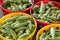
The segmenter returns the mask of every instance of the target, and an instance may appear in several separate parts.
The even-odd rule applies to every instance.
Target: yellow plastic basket
[[[0,19],[0,23],[3,22],[5,22],[6,19],[11,17],[14,16],[21,15],[22,14],[26,16],[31,17],[30,15],[25,13],[20,12],[16,12],[14,13],[10,13],[4,16]],[[31,40],[31,39],[34,35],[36,31],[37,25],[36,20],[33,18],[35,25],[35,29],[33,33],[29,36],[27,38],[19,39],[20,40]],[[0,35],[0,38],[3,40],[11,40],[9,39],[8,39]],[[1,23],[0,26],[2,26]]]
[[[53,26],[55,28],[60,27],[60,24],[52,24],[45,26],[41,29],[39,30],[36,36],[36,40],[39,40],[40,35],[45,31],[48,30]]]

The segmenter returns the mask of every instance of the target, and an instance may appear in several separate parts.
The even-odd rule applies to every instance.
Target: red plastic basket
[[[4,0],[0,0],[0,7],[2,10],[4,14],[12,13],[13,11],[12,10],[8,10],[2,7],[3,1]],[[32,5],[31,6],[25,9],[26,10],[22,10],[19,12],[24,12],[25,13],[30,11],[30,8]],[[35,2],[32,0],[33,3],[32,4]]]
[[[41,1],[51,1],[49,0],[35,0],[35,3]]]
[[[51,2],[56,6],[59,8],[60,8],[60,3],[53,1],[43,1],[45,3]],[[36,19],[36,20],[39,25],[43,25],[44,26],[52,23],[47,23],[39,21]],[[34,5],[32,6],[39,5],[41,4],[41,1],[39,2],[38,2]],[[30,10],[30,14],[34,13],[33,12],[32,7]],[[54,22],[59,24],[60,24],[60,22]]]

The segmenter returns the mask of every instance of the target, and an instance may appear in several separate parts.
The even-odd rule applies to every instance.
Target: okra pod
[[[19,17],[17,16],[13,16],[15,17],[7,18],[6,21],[8,22],[13,21],[17,20],[15,19]]]
[[[49,22],[56,22],[54,21],[49,18],[44,17],[43,19]]]
[[[51,7],[51,9],[56,10],[59,8],[57,7]]]
[[[52,2],[48,2],[48,6],[50,7],[54,7],[54,4]]]
[[[30,20],[28,20],[29,25],[28,23],[28,25],[30,30],[32,29],[32,24]]]
[[[51,9],[50,8],[45,12],[47,13],[43,14],[44,15],[40,18],[42,18],[46,16],[50,13]]]
[[[28,36],[30,35],[27,33],[25,33],[21,35],[18,37],[18,39],[27,37]]]
[[[20,22],[18,21],[16,21],[12,23],[11,26],[13,26],[17,24],[18,23]]]
[[[21,0],[22,3],[25,4],[29,3],[29,1],[27,0]]]
[[[39,18],[38,14],[34,13],[33,12],[33,16],[37,19]]]
[[[26,33],[31,33],[31,30],[27,28],[26,31]]]
[[[45,32],[44,34],[43,32],[39,39],[42,40],[43,40],[45,36]]]
[[[12,6],[11,4],[11,10],[14,11],[19,11],[18,5],[17,4],[13,4]]]
[[[45,9],[45,5],[41,0],[41,6],[39,12],[39,13],[43,13],[44,15]]]
[[[21,21],[31,19],[27,16],[22,16],[17,19],[17,20]]]
[[[54,21],[55,21],[59,20],[55,17],[50,16],[47,18],[49,18]]]
[[[5,28],[7,27],[5,26],[9,27],[11,27],[7,25],[10,25],[14,22],[8,22],[0,27]]]
[[[9,10],[11,10],[11,7],[6,8]]]
[[[56,35],[54,36],[59,37],[60,36],[60,32],[55,32]]]
[[[37,5],[33,7],[33,12],[39,14],[39,6]]]
[[[22,35],[24,30],[22,30],[18,32],[17,38]]]
[[[25,4],[24,6],[23,4],[23,9],[26,9],[27,8],[27,4]]]
[[[18,6],[20,10],[23,10],[23,7],[20,5]]]
[[[47,9],[51,8],[47,5],[49,4],[45,4],[46,9]]]
[[[28,24],[28,22],[22,22],[24,23],[20,23],[13,26],[16,28],[23,27],[23,26],[27,26]]]
[[[27,29],[27,27],[22,27],[18,28],[15,30],[16,32]]]
[[[57,15],[57,19],[60,20],[60,13]]]
[[[48,40],[48,39],[50,36],[51,35],[47,35],[43,40]]]
[[[32,4],[32,0],[28,0],[30,4]]]
[[[18,4],[22,5],[24,4],[20,1],[22,0],[14,0],[14,2]]]
[[[55,37],[55,39],[54,39],[50,37],[48,40],[60,40],[60,37]]]
[[[60,32],[60,28],[59,30],[56,30],[56,32]]]
[[[16,40],[16,34],[14,30],[13,32],[13,30],[8,28],[9,31],[14,40]]]
[[[55,30],[52,26],[52,28],[50,28],[50,34],[54,40],[55,36]]]
[[[30,31],[31,31],[31,34],[35,29],[35,25],[32,25],[32,27]]]

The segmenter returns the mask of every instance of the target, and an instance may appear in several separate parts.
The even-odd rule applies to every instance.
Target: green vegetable
[[[42,0],[40,6],[39,5],[35,5],[33,8],[33,17],[42,22],[51,23],[55,22],[60,21],[60,9],[53,4],[52,2],[44,3],[43,2]]]
[[[54,40],[55,36],[55,29],[52,27],[50,30],[50,34]]]
[[[10,33],[14,40],[16,40],[16,35],[15,31],[11,30],[13,29],[8,29]]]
[[[15,30],[16,32],[27,29],[27,27],[22,27],[18,28]]]
[[[41,0],[41,6],[39,12],[40,13],[44,13],[45,11],[45,5]]]
[[[42,33],[40,37],[39,36],[39,40],[60,40],[60,29],[56,29],[53,27],[50,28],[50,29]],[[59,26],[59,28],[60,28],[60,27]]]
[[[19,15],[17,16],[13,16],[4,20],[6,21],[0,24],[2,24],[0,28],[0,35],[2,35],[2,36],[11,40],[17,40],[21,38],[24,38],[30,36],[33,31],[34,31],[35,27],[34,24],[35,26],[34,21],[32,17],[30,17],[23,15]]]
[[[18,11],[23,10],[31,6],[32,2],[32,0],[4,0],[3,7],[6,9],[11,10],[15,12]],[[26,5],[25,6],[25,4],[26,4]]]
[[[22,35],[18,37],[18,39],[27,37],[28,36],[30,35],[27,33],[26,33],[22,34]]]

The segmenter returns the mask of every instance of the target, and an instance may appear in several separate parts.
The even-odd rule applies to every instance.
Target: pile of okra
[[[31,6],[32,2],[32,0],[4,0],[3,7],[8,10],[17,11],[23,10]]]
[[[60,40],[60,26],[59,29],[55,29],[54,27],[51,27],[50,30],[45,31],[47,32],[42,33],[40,37],[39,36],[39,40]]]
[[[33,16],[38,20],[42,22],[51,23],[55,22],[60,21],[60,9],[53,4],[52,2],[45,3],[44,4],[42,0],[41,5],[35,5],[32,10],[33,10]]]
[[[8,18],[7,18],[5,22],[1,23],[2,26],[0,26],[0,35],[1,35],[6,38],[12,40],[20,40],[18,39],[29,37],[31,34],[31,32],[32,34],[35,29],[35,25],[34,21],[32,17],[24,16],[26,15],[20,14],[22,15],[15,16]]]

